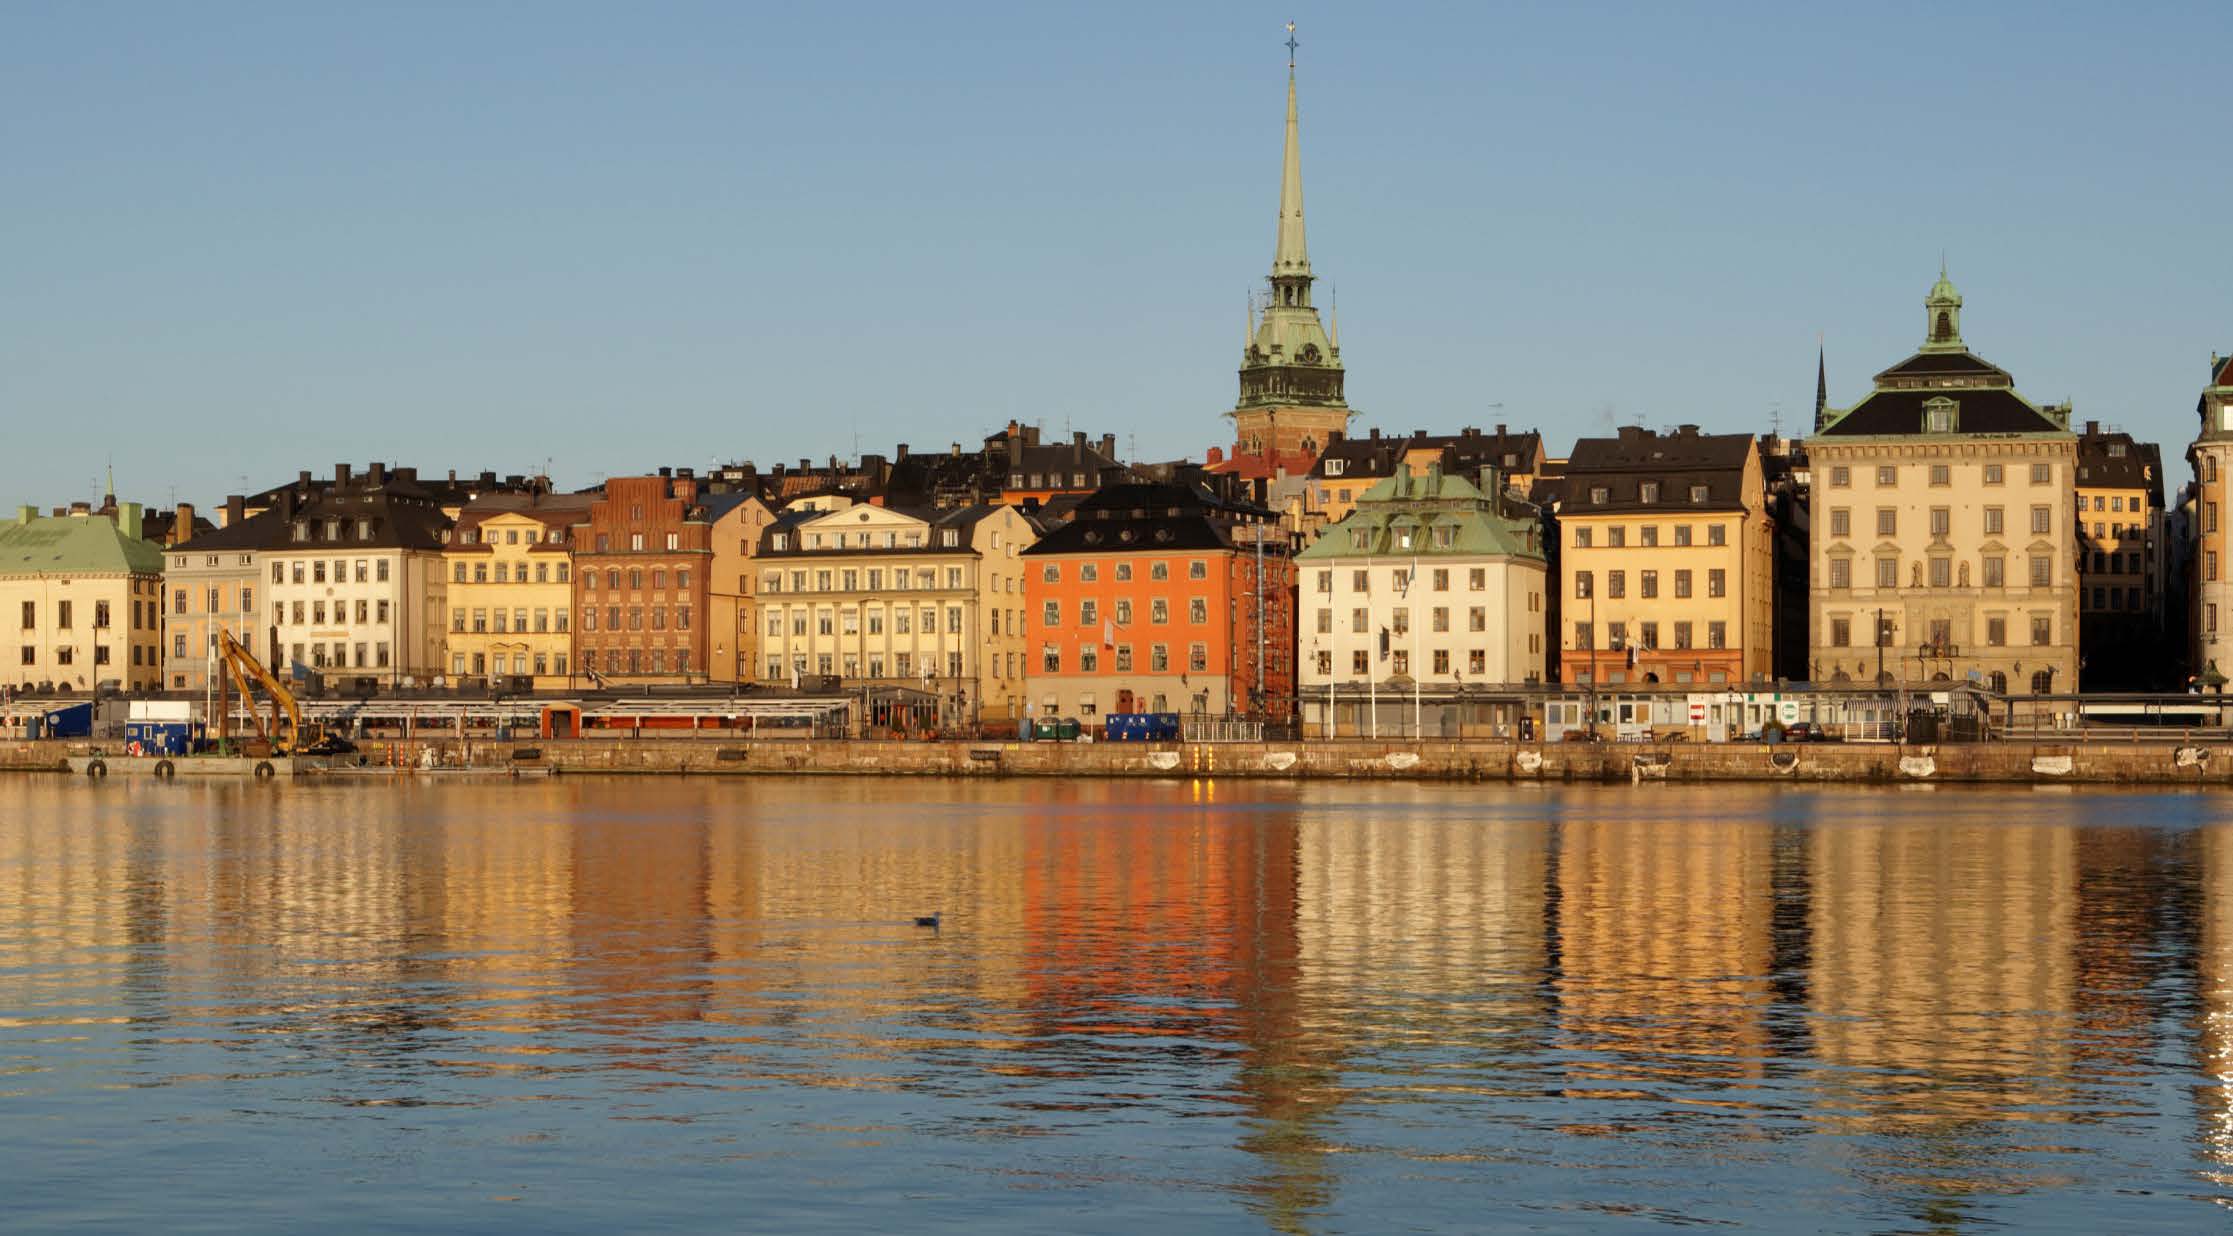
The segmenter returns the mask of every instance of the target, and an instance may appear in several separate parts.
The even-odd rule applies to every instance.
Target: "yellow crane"
[[[219,651],[228,674],[220,679],[219,722],[219,741],[221,745],[229,740],[231,708],[227,683],[236,685],[260,740],[269,744],[274,755],[289,755],[317,739],[316,731],[305,732],[297,700],[284,684],[228,632],[221,629],[218,633]],[[253,685],[260,685],[269,697],[270,719],[269,726],[256,710]]]

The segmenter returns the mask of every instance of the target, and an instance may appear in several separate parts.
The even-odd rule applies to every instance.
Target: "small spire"
[[[1289,25],[1290,77],[1287,96],[1280,209],[1273,275],[1309,275],[1309,264],[1304,224],[1302,184],[1299,159],[1299,125],[1292,57],[1294,45],[1293,24]]]
[[[1826,371],[1826,342],[1822,332],[1818,332],[1818,376],[1815,406],[1815,426],[1818,432],[1825,427],[1827,404]]]

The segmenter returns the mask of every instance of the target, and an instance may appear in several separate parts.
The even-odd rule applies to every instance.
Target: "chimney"
[[[393,473],[393,479],[398,483],[408,484],[415,483],[417,479],[417,471],[415,467],[397,467]]]
[[[223,526],[229,528],[237,526],[245,519],[245,496],[236,494],[227,496],[224,506]]]
[[[294,489],[288,489],[280,492],[278,509],[283,519],[292,521],[298,513],[300,502],[300,496],[298,491]]]
[[[803,472],[811,472],[813,468],[810,458],[806,458],[802,457],[798,462],[798,471]]]
[[[2085,434],[2088,436],[2094,436],[2099,434],[2099,422],[2095,420],[2089,420],[2085,422]]]
[[[1116,459],[1116,438],[1114,434],[1104,434],[1101,439],[1100,452],[1104,458],[1112,461]]]
[[[1380,439],[1381,433],[1378,427],[1375,427],[1370,430],[1370,439],[1376,441]]]
[[[310,471],[306,470],[302,470],[298,472],[298,486],[306,489],[310,486],[312,475]]]
[[[904,461],[908,458],[909,452],[909,447],[907,443],[901,442],[896,445],[896,461]]]
[[[144,508],[138,502],[127,502],[120,505],[117,512],[117,527],[121,535],[129,539],[138,540],[143,538],[144,526]]]
[[[197,513],[194,505],[187,503],[177,503],[175,509],[169,544],[176,544],[191,538],[194,534],[194,526]]]
[[[479,488],[484,491],[492,489],[496,486],[496,474],[492,471],[483,470],[479,476]]]
[[[380,461],[372,461],[368,467],[367,478],[370,485],[375,488],[384,486],[387,481],[387,467],[385,463]]]
[[[1495,426],[1497,438],[1503,438],[1507,436],[1507,425],[1504,423],[1499,423]]]
[[[448,470],[448,484],[454,487],[457,480],[457,473],[455,469]]]
[[[953,458],[959,458],[962,452],[960,444],[957,442],[951,444],[951,454]]]
[[[352,467],[346,463],[337,463],[334,468],[335,486],[338,489],[347,487],[352,477]]]
[[[657,469],[657,475],[663,479],[671,479],[673,475],[673,471],[670,467],[662,466]]]

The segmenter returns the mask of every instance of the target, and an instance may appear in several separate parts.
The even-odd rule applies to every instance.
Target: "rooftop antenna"
[[[1779,441],[1782,437],[1781,426],[1782,414],[1780,401],[1772,401],[1771,406],[1771,427],[1774,437]]]

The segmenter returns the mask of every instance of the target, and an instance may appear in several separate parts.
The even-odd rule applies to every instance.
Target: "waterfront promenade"
[[[1938,743],[1542,743],[1503,741],[1335,741],[1203,743],[1089,743],[958,741],[640,739],[365,741],[355,756],[336,758],[312,773],[351,776],[481,773],[733,776],[915,776],[975,778],[1203,778],[1624,783],[1657,782],[2088,784],[2233,787],[2233,743],[2180,739],[2167,735],[2163,741]],[[0,771],[52,772],[71,759],[120,751],[115,742],[47,741],[0,745]]]

